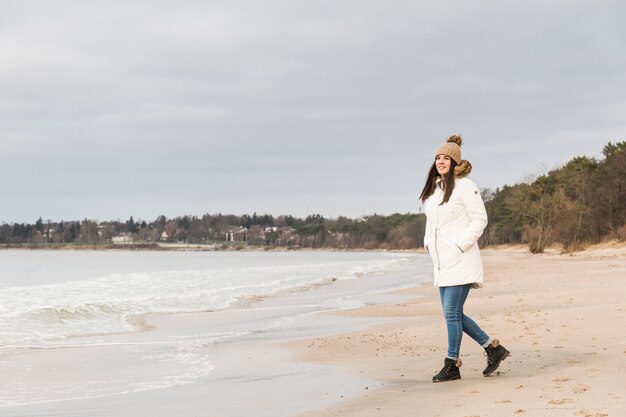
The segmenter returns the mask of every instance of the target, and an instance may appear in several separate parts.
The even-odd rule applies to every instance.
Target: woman
[[[463,331],[467,334],[485,349],[488,361],[487,366],[483,372],[484,376],[490,376],[510,353],[496,339],[492,339],[470,318],[463,313],[463,306],[471,288],[481,288],[483,283],[483,268],[477,241],[487,224],[487,217],[484,205],[478,187],[467,177],[472,167],[468,160],[461,160],[461,151],[462,137],[453,135],[437,150],[435,160],[430,170],[420,197],[423,203],[427,219],[424,240],[424,246],[430,254],[434,264],[434,285],[438,286],[448,333],[448,349],[442,370],[433,377],[433,383],[460,379],[460,348]]]

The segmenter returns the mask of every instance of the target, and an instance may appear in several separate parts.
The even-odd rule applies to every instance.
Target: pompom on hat
[[[463,140],[460,135],[453,135],[448,137],[447,141],[437,149],[435,156],[443,154],[448,156],[455,161],[457,165],[454,170],[454,174],[455,178],[462,178],[466,176],[472,171],[472,167],[469,161],[461,159],[461,147]]]

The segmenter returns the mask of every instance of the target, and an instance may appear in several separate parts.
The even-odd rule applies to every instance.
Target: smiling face
[[[450,170],[451,163],[451,159],[448,155],[440,154],[436,156],[435,163],[436,168],[438,173],[442,176],[446,175]]]

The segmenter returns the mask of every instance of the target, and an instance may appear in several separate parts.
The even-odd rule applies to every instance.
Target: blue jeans
[[[471,288],[471,284],[457,286],[439,287],[440,296],[442,304],[444,317],[446,322],[448,335],[448,357],[452,359],[459,359],[462,336],[463,332],[467,333],[470,337],[482,346],[486,344],[489,340],[489,336],[470,318],[463,314],[463,306]]]

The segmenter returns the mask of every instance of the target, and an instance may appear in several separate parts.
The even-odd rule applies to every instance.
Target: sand
[[[366,308],[337,313],[357,317],[395,317],[396,321],[363,331],[288,343],[296,362],[315,363],[336,366],[348,374],[378,381],[362,386],[362,395],[344,401],[341,392],[335,392],[337,400],[334,406],[303,414],[298,417],[355,416],[439,416],[443,417],[564,416],[602,417],[626,416],[626,247],[610,245],[571,255],[563,255],[556,252],[534,256],[521,248],[484,250],[485,288],[471,291],[464,311],[472,317],[493,337],[498,338],[513,354],[501,364],[498,375],[483,378],[482,371],[486,364],[482,348],[466,335],[462,344],[462,380],[433,384],[430,379],[442,366],[446,350],[446,332],[436,289],[429,285],[413,289],[414,302]]]

